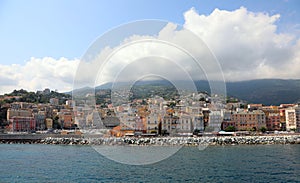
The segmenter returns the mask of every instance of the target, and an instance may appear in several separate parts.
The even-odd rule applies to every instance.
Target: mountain
[[[270,79],[260,79],[256,80],[252,80],[235,82],[227,82],[226,84],[227,96],[231,96],[251,103],[261,103],[265,105],[279,105],[285,103],[293,103],[300,102],[300,80]],[[156,80],[154,81],[139,81],[135,83],[135,86],[168,86],[172,83],[162,80]],[[208,81],[203,80],[199,80],[194,82],[198,91],[205,91],[210,93],[210,87]],[[109,89],[113,86],[112,83],[108,83],[96,87],[96,90]],[[125,82],[116,84],[119,86],[124,86],[129,84]],[[175,81],[183,86],[184,86],[185,82],[183,81]],[[84,90],[83,88],[78,91]],[[88,90],[89,88],[85,88]]]
[[[227,89],[227,95],[233,96],[246,101],[253,103],[261,103],[265,105],[279,105],[283,103],[295,103],[299,101],[300,97],[300,80],[294,80],[272,79],[262,79],[258,80],[254,80],[235,82],[230,82],[226,83]]]

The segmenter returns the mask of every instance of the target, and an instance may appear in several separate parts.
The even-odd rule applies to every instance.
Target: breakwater
[[[42,138],[31,139],[5,140],[0,140],[0,143],[20,143],[27,144],[25,143],[48,144],[75,145],[130,145],[145,146],[149,145],[158,146],[186,146],[209,145],[247,145],[270,144],[300,144],[300,135],[279,135],[275,136],[228,136],[224,137],[220,136],[216,137],[147,137],[143,138],[139,137],[104,137],[92,138],[80,136],[50,136]]]
[[[89,139],[89,144],[94,145],[145,145],[168,146],[187,146],[210,145],[238,145],[245,144],[249,145],[262,144],[300,144],[300,135],[292,135],[288,136],[253,136],[231,137],[166,137],[144,138],[134,138],[130,137],[118,138],[99,138]]]
[[[43,139],[44,140],[48,138],[59,139],[79,139],[83,137],[81,135],[71,134],[61,135],[63,134],[0,134],[0,144],[36,144],[43,143]]]

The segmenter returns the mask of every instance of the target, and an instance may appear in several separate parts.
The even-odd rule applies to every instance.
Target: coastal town
[[[278,106],[265,106],[262,104],[248,104],[235,99],[230,99],[223,103],[221,101],[221,97],[213,97],[205,93],[199,92],[185,95],[178,99],[165,100],[161,97],[155,96],[150,98],[140,99],[134,99],[129,103],[125,103],[114,106],[109,97],[102,99],[105,103],[93,106],[81,105],[76,105],[76,101],[70,97],[56,98],[50,98],[47,103],[38,103],[20,102],[20,96],[3,96],[1,99],[1,109],[7,109],[1,112],[1,134],[76,134],[77,135],[94,132],[101,137],[107,137],[142,136],[146,137],[165,136],[201,136],[205,134],[216,135],[248,135],[294,133],[298,133],[300,129],[300,106],[297,104],[282,104]],[[54,92],[49,89],[35,92],[42,96],[46,96]],[[103,95],[109,91],[104,90],[99,90]],[[7,99],[11,101],[6,103]]]

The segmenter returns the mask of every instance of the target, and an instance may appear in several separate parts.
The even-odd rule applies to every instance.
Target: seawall
[[[300,144],[300,135],[291,135],[287,136],[253,136],[231,137],[166,137],[144,138],[134,138],[130,137],[130,138],[126,137],[122,138],[99,138],[89,139],[89,144],[96,145],[145,145],[168,146],[187,146],[210,145],[240,145],[245,144],[249,145],[262,144]]]
[[[37,144],[50,144],[73,145],[134,145],[145,146],[149,145],[158,146],[186,146],[209,145],[245,145],[268,144],[300,144],[300,135],[287,135],[265,136],[228,136],[224,137],[220,136],[216,137],[215,136],[211,137],[145,137],[141,138],[135,137],[91,137],[86,137],[79,135],[70,134],[66,135],[54,134],[39,134],[31,135],[26,134],[22,135],[0,135],[0,143],[5,144],[11,144],[15,143],[30,144],[34,143]]]

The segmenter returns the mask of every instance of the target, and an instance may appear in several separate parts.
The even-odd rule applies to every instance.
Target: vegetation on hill
[[[227,92],[228,102],[237,102],[240,100],[250,103],[260,103],[266,105],[279,105],[285,103],[300,103],[300,80],[267,79],[261,79],[259,80],[255,80],[235,82],[226,82],[226,88]],[[156,95],[169,99],[178,95],[178,92],[174,86],[167,81],[139,81],[132,87],[131,92],[132,94],[131,99],[139,99],[148,98]],[[208,81],[202,80],[195,81],[198,92],[203,92],[210,93],[210,86]],[[112,85],[111,83],[107,83],[107,84],[99,86],[95,89],[98,91],[105,89],[109,89]],[[97,104],[104,102],[103,97],[96,94]],[[180,81],[177,83],[182,83],[183,86],[185,81]],[[111,97],[106,94],[105,97]],[[126,85],[126,82],[121,84]]]
[[[7,98],[2,101],[4,103],[22,102],[35,103],[49,103],[49,101],[51,98],[55,98],[59,99],[59,103],[61,104],[65,102],[66,100],[71,99],[71,95],[62,93],[57,93],[59,92],[52,91],[48,93],[38,92],[29,92],[23,89],[19,89],[21,90],[15,90],[12,92],[1,97]]]
[[[231,82],[227,83],[227,94],[233,96],[242,100],[245,100],[252,103],[261,103],[265,105],[279,105],[285,103],[294,103],[299,102],[300,96],[300,80],[293,80],[271,79],[264,79],[260,80],[255,80],[236,82]]]
[[[145,99],[150,98],[155,96],[159,96],[164,98],[165,100],[169,100],[174,99],[179,97],[179,95],[177,89],[172,85],[151,84],[146,84],[148,85],[135,85],[131,88],[131,92],[132,94],[130,98],[131,101],[135,99]]]
[[[238,102],[236,99],[242,100],[251,103],[261,103],[265,105],[279,105],[285,103],[296,103],[300,102],[300,80],[267,79],[263,79],[259,80],[255,80],[235,82],[227,82],[226,85],[228,100]],[[131,89],[131,93],[130,100],[148,98],[154,96],[161,96],[166,100],[178,97],[178,91],[169,81],[138,81]],[[10,96],[18,96],[18,97],[2,100],[2,103],[11,103],[16,101],[38,103],[48,103],[50,98],[58,98],[60,103],[62,103],[71,98],[71,94],[61,93],[53,91],[47,94],[31,92],[22,89],[20,90],[14,90],[11,94],[6,94],[1,97]],[[95,92],[96,99],[96,103],[105,106],[110,103],[110,96],[112,84],[108,82],[107,84],[96,87],[95,90],[90,88],[85,88],[79,89],[77,93],[82,94],[81,98],[85,98],[87,94]],[[198,91],[210,93],[210,87],[208,82],[203,80],[194,81]],[[184,81],[178,81],[181,82],[184,86]],[[126,83],[122,83],[122,85],[126,85]]]

